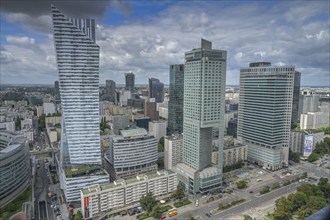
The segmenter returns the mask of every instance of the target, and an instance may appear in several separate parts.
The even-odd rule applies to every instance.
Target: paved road
[[[253,194],[248,195],[246,198],[250,199],[251,201],[234,207],[226,210],[215,215],[211,216],[211,218],[208,218],[205,214],[209,212],[214,209],[218,208],[220,202],[218,201],[211,204],[206,205],[198,207],[187,208],[181,213],[179,209],[179,214],[175,217],[178,219],[187,219],[191,216],[195,216],[200,215],[203,219],[224,219],[227,217],[238,214],[246,210],[259,206],[265,202],[278,197],[285,194],[295,191],[297,186],[302,183],[295,183],[284,187],[266,194],[264,196],[258,197]],[[231,199],[222,200],[221,202],[225,203],[229,202],[234,199],[230,198]],[[244,198],[244,196],[240,193],[238,198]]]

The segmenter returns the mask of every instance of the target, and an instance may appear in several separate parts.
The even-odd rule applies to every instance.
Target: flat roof
[[[122,137],[126,138],[131,137],[141,136],[148,135],[148,132],[143,128],[133,128],[135,129],[121,130],[120,132],[122,136]]]

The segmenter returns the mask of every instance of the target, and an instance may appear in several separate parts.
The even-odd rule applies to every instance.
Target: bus
[[[171,208],[168,212],[168,216],[171,217],[177,215],[177,211],[174,207],[172,210]]]

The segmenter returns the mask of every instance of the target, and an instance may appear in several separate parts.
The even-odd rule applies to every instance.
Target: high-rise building
[[[132,91],[130,92],[134,91],[135,87],[135,76],[131,71],[130,73],[126,73],[125,76],[125,81],[126,85],[125,89],[128,90]]]
[[[259,62],[255,63],[250,63],[249,67],[240,69],[240,91],[239,100],[238,121],[237,136],[239,140],[243,140],[248,146],[248,160],[268,169],[273,170],[279,169],[288,165],[288,159],[289,143],[291,123],[292,107],[293,92],[295,68],[292,66],[271,66],[271,62]]]
[[[202,193],[217,190],[221,187],[222,179],[222,153],[223,147],[224,125],[225,95],[226,69],[227,51],[212,49],[212,42],[202,39],[201,42],[201,48],[195,49],[185,53],[184,86],[183,136],[183,163],[179,163],[176,168],[180,184],[190,193]],[[217,166],[212,166],[211,160],[212,154],[212,128],[216,126],[219,130],[219,135],[220,145],[218,153],[219,162]]]
[[[182,154],[183,142],[183,138],[181,134],[172,134],[174,135],[167,136],[165,137],[164,142],[164,168],[167,170],[174,170],[174,168],[177,164],[182,162]]]
[[[170,86],[169,88],[170,90],[168,108],[168,134],[172,134],[177,133],[181,134],[183,131],[183,111],[184,77],[184,64],[178,64],[174,65],[170,65]]]
[[[59,75],[62,110],[61,153],[60,159],[61,187],[65,194],[67,201],[74,201],[80,199],[80,189],[96,183],[107,183],[109,180],[108,176],[101,168],[101,157],[99,125],[99,47],[95,42],[95,21],[91,19],[69,19],[56,8],[52,4],[51,8],[52,12],[54,37]]]
[[[110,101],[114,103],[116,103],[116,83],[112,80],[106,80],[106,100]]]
[[[145,106],[144,111],[145,116],[150,117],[151,121],[156,120],[160,119],[159,118],[159,112],[157,110],[157,103],[155,102],[147,101],[147,99],[144,106],[144,108]]]
[[[166,135],[167,121],[161,120],[157,121],[150,121],[149,124],[149,133],[153,135],[157,140],[159,143],[160,138],[165,137]]]
[[[55,87],[54,94],[54,98],[56,103],[60,102],[60,96],[59,85],[59,81],[55,81],[54,84],[54,89]]]
[[[292,118],[291,120],[294,124],[298,122],[299,120],[299,109],[300,91],[301,73],[296,71],[294,75],[294,83],[293,94],[292,111]]]
[[[159,79],[153,78],[149,78],[149,98],[155,98],[156,102],[159,103],[163,102],[164,100],[164,84],[159,81]]]
[[[305,114],[309,112],[315,112],[319,111],[320,100],[320,96],[313,91],[309,90],[303,90],[305,91],[301,91],[300,95],[299,110],[299,118],[301,114]]]

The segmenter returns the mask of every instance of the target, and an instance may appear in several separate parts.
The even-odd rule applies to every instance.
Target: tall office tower
[[[293,94],[292,111],[292,116],[291,120],[294,124],[298,122],[299,120],[299,107],[300,91],[301,73],[296,71],[294,74],[294,81]]]
[[[59,85],[59,81],[55,81],[54,84],[55,91],[54,92],[54,98],[56,103],[60,102],[60,96]]]
[[[261,166],[271,170],[276,170],[288,165],[288,159],[289,143],[291,123],[292,105],[294,82],[295,68],[292,66],[271,66],[271,62],[259,62],[255,63],[250,63],[249,67],[240,69],[240,90],[239,101],[238,122],[237,135],[239,140],[243,140],[248,146],[248,160]]]
[[[159,112],[157,110],[157,103],[155,102],[148,101],[146,100],[144,107],[144,112],[145,116],[150,117],[151,121],[156,120],[160,119],[159,118]]]
[[[115,103],[116,101],[116,83],[112,80],[106,80],[106,98],[107,100],[112,102]]]
[[[164,84],[159,81],[158,79],[154,78],[149,78],[149,98],[155,98],[156,102],[159,103],[163,102],[164,100]]]
[[[134,91],[135,87],[135,76],[131,71],[130,73],[126,73],[125,76],[126,87],[124,88],[127,90]]]
[[[56,8],[52,4],[51,11],[52,9],[54,37],[60,84],[60,92],[62,104],[62,125],[60,166],[61,178],[61,186],[64,191],[67,201],[73,201],[81,199],[79,189],[95,183],[106,183],[109,179],[107,174],[100,168],[101,162],[100,135],[99,130],[99,47],[95,42],[95,21],[90,19],[69,19]]]
[[[170,90],[168,108],[168,134],[172,134],[177,133],[181,134],[183,131],[183,105],[184,83],[184,65],[182,64],[177,64],[175,65],[170,65]]]
[[[201,41],[201,47],[185,53],[184,86],[183,135],[183,163],[179,163],[176,168],[181,185],[190,193],[203,193],[220,189],[222,181],[222,169],[224,125],[225,95],[226,69],[227,51],[212,49],[212,43],[203,39]],[[212,128],[215,127],[219,129],[219,139],[220,141],[218,154],[219,162],[217,166],[212,167],[211,159],[212,155]]]

